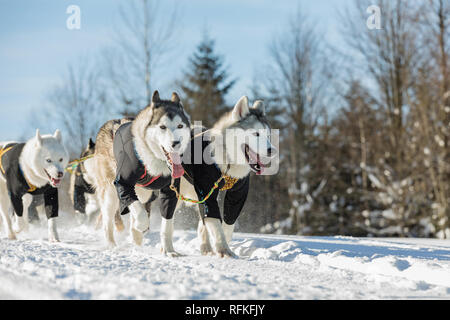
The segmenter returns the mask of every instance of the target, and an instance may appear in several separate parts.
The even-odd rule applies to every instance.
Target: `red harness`
[[[146,187],[153,183],[154,181],[158,179],[161,175],[153,177],[152,178],[150,181],[143,185],[141,184],[136,184],[137,186],[142,187]],[[146,177],[147,173],[146,167],[144,165],[145,170],[144,174],[138,179],[141,180]]]

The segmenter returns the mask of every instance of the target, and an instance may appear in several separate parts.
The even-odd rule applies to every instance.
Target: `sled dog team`
[[[182,203],[198,203],[201,214],[198,229],[201,253],[235,257],[229,246],[235,223],[245,203],[249,189],[250,171],[261,175],[278,152],[271,142],[271,129],[266,117],[263,102],[258,100],[251,107],[245,96],[211,128],[192,126],[190,117],[185,111],[177,93],[173,93],[170,100],[161,99],[155,90],[151,103],[134,117],[107,121],[99,130],[95,143],[91,140],[73,169],[71,180],[71,192],[75,210],[89,215],[99,207],[100,212],[97,224],[101,221],[106,241],[111,246],[115,246],[114,229],[123,230],[121,215],[130,213],[130,233],[135,244],[141,245],[144,233],[149,229],[149,215],[151,202],[159,198],[162,221],[160,234],[162,253],[171,256],[179,256],[173,246],[173,217],[176,207]],[[17,233],[27,229],[28,225],[27,209],[35,196],[41,195],[48,220],[48,241],[59,241],[55,220],[58,215],[58,190],[69,163],[69,156],[62,143],[62,138],[59,129],[52,135],[43,135],[37,130],[36,135],[25,143],[13,142],[0,143],[0,213],[8,239],[15,239]],[[223,211],[221,216],[218,201],[219,191],[225,191]],[[14,210],[14,223],[10,218],[10,209]]]

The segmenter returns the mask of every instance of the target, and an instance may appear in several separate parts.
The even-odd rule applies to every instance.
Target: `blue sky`
[[[111,44],[115,26],[120,24],[118,7],[127,0],[41,0],[37,1],[13,0],[0,0],[0,108],[2,115],[2,124],[0,128],[0,140],[22,139],[24,134],[30,134],[36,128],[29,128],[30,120],[45,102],[45,95],[48,90],[59,82],[69,63],[76,63],[82,56],[97,55],[102,47]],[[188,57],[192,54],[201,39],[206,25],[210,36],[216,39],[216,48],[218,53],[224,56],[231,77],[240,79],[228,96],[231,104],[241,96],[249,94],[249,87],[256,71],[268,61],[268,45],[273,37],[282,31],[288,19],[296,11],[298,4],[317,26],[329,42],[339,41],[336,11],[351,0],[282,0],[278,1],[270,0],[160,0],[162,5],[162,13],[168,12],[174,4],[180,6],[180,32],[177,36],[177,50],[169,64],[161,66],[157,84],[162,96],[169,96],[173,80],[180,77],[182,69],[186,69]],[[67,7],[72,4],[81,7],[81,30],[66,29]]]

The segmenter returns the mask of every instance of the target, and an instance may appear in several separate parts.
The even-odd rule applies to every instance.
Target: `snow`
[[[222,259],[215,256],[202,256],[198,250],[198,244],[195,231],[175,230],[174,248],[185,256],[178,258],[170,258],[160,254],[158,223],[153,223],[151,231],[147,233],[142,248],[131,245],[126,233],[116,234],[118,248],[108,249],[103,241],[102,232],[85,225],[78,225],[72,221],[59,226],[61,243],[48,243],[45,225],[32,226],[27,233],[18,235],[18,241],[8,240],[4,233],[0,234],[0,299],[234,299],[450,299],[450,241],[433,239],[365,238],[339,237],[310,237],[235,233],[230,247],[239,255],[238,259]]]

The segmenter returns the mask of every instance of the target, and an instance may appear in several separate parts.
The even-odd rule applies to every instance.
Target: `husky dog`
[[[248,104],[248,98],[244,96],[237,103],[231,112],[224,115],[211,129],[194,136],[183,160],[183,166],[185,170],[185,177],[181,180],[180,193],[193,198],[202,199],[209,193],[214,184],[222,175],[226,178],[220,182],[218,187],[204,203],[202,219],[199,223],[198,234],[201,241],[200,249],[202,254],[214,253],[208,239],[212,238],[216,253],[221,257],[226,256],[235,257],[234,253],[229,248],[228,243],[231,239],[235,223],[242,209],[248,195],[250,171],[260,175],[266,170],[266,165],[276,156],[277,150],[270,142],[270,126],[265,116],[264,103],[256,100],[251,108]],[[226,190],[224,202],[223,223],[221,217],[217,199],[219,190]],[[201,154],[201,162],[197,161],[200,150]],[[210,159],[205,158],[210,154]]]
[[[71,177],[69,193],[70,193],[75,212],[81,214],[86,215],[89,223],[92,219],[93,215],[98,212],[100,208],[94,186],[94,175],[95,171],[93,158],[88,158],[80,163],[76,168]],[[95,154],[95,144],[90,138],[88,144],[81,154],[79,159]],[[115,220],[115,224],[116,230],[120,232],[124,230],[124,225],[119,213],[116,211]],[[149,215],[150,214],[151,202],[155,200],[156,196],[152,194],[148,201],[145,203],[145,207]],[[97,219],[96,228],[100,227],[102,219],[102,215],[100,214]],[[121,120],[124,121],[132,121],[133,117]]]
[[[70,186],[70,193],[73,205],[76,213],[85,214],[87,215],[88,220],[91,220],[93,215],[97,212],[99,208],[93,185],[94,181],[93,175],[94,171],[94,162],[92,158],[88,158],[80,163],[79,164],[71,175]],[[95,150],[95,144],[90,138],[88,144],[79,157],[82,158],[87,157],[94,154]]]
[[[173,249],[172,241],[173,225],[164,222],[172,219],[177,202],[176,193],[169,188],[172,182],[177,189],[179,185],[179,178],[185,173],[181,163],[181,157],[190,139],[190,118],[185,112],[177,94],[173,92],[171,100],[161,100],[158,91],[154,91],[150,105],[140,111],[134,120],[108,121],[100,130],[96,139],[94,184],[99,198],[106,240],[111,246],[115,245],[112,225],[114,214],[118,210],[122,215],[130,211],[130,230],[135,244],[140,245],[143,238],[143,234],[149,227],[149,217],[143,205],[142,194],[144,190],[160,190],[159,196],[163,221],[161,229],[161,240],[171,239],[162,243],[162,252],[171,256],[179,255]]]
[[[62,143],[61,133],[58,129],[53,135],[41,135],[37,129],[35,137],[24,143],[8,143],[1,146],[0,155],[0,212],[5,223],[5,228],[9,239],[16,239],[16,233],[28,228],[28,219],[23,217],[24,207],[28,206],[31,201],[31,195],[43,194],[46,214],[48,219],[48,240],[54,242],[59,241],[55,220],[58,215],[58,189],[64,176],[64,169],[68,162],[69,158],[68,154]],[[14,230],[11,224],[9,213],[11,205],[16,215]]]

